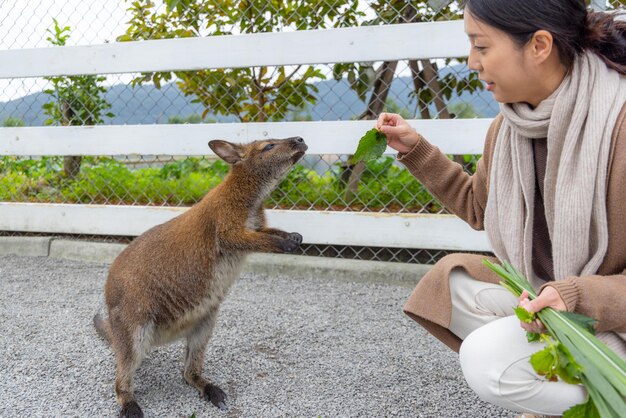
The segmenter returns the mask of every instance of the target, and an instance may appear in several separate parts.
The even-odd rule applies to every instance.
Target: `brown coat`
[[[626,310],[623,305],[626,298],[626,216],[623,205],[626,200],[626,104],[622,109],[613,132],[607,191],[608,249],[597,275],[582,277],[572,277],[546,284],[556,288],[569,310],[590,316],[598,320],[596,331],[607,331],[626,332]],[[482,157],[479,161],[474,175],[466,174],[460,165],[450,160],[437,148],[422,138],[409,153],[397,155],[399,159],[409,170],[443,205],[469,224],[473,229],[484,230],[484,217],[489,187],[489,174],[498,131],[502,122],[500,114],[489,127]],[[448,276],[453,268],[464,268],[470,276],[485,282],[499,283],[499,278],[481,263],[484,256],[472,254],[451,254],[441,259],[420,281],[404,306],[404,312],[455,351],[459,349],[461,340],[448,330],[451,314],[451,302]]]

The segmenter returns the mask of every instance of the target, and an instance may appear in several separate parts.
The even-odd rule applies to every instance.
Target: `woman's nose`
[[[476,57],[474,53],[470,51],[470,53],[468,57],[468,66],[470,70],[479,71],[482,69],[480,62]]]

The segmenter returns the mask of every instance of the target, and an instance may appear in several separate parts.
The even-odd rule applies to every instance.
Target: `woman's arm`
[[[484,212],[487,201],[489,159],[501,121],[501,117],[494,120],[488,131],[483,157],[478,161],[475,175],[470,175],[464,171],[461,165],[451,160],[436,147],[431,144],[419,134],[398,115],[390,114],[381,114],[376,127],[387,135],[389,146],[399,151],[398,158],[407,168],[429,191],[436,198],[449,210],[467,222],[472,228],[480,230],[484,229]]]

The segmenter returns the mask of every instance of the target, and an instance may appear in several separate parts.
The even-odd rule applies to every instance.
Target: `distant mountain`
[[[192,114],[201,114],[203,110],[202,106],[191,102],[192,98],[184,96],[174,83],[165,85],[160,90],[151,85],[132,87],[120,84],[109,87],[105,97],[112,105],[111,112],[116,116],[106,120],[105,124],[141,124],[166,123],[171,116],[188,116]],[[309,116],[314,120],[350,120],[361,114],[365,109],[365,105],[350,88],[346,79],[338,81],[327,80],[316,83],[318,100],[316,104],[303,110],[298,114]],[[42,110],[42,105],[49,101],[49,97],[40,91],[11,101],[0,103],[0,122],[9,117],[18,117],[23,119],[27,126],[42,126],[46,118]],[[461,102],[470,103],[478,114],[483,117],[493,117],[498,113],[498,107],[489,92],[484,91],[472,94],[465,93],[451,98],[450,104]],[[412,89],[412,80],[407,76],[394,79],[389,96],[399,107],[414,112],[416,101],[408,96]],[[229,122],[236,121],[234,117],[217,116],[209,114],[210,117],[221,122]],[[449,71],[464,71],[453,67],[442,70],[442,75]]]

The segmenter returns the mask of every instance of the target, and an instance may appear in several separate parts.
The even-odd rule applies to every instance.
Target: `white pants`
[[[468,384],[482,400],[518,412],[528,412],[541,415],[560,415],[571,406],[584,402],[587,396],[584,387],[563,382],[551,382],[537,375],[529,362],[529,357],[544,347],[543,343],[528,343],[525,334],[513,312],[513,308],[517,305],[517,300],[510,292],[499,285],[481,282],[472,278],[463,269],[454,269],[450,275],[450,285],[452,300],[452,315],[449,329],[463,340],[459,355],[462,371]]]

